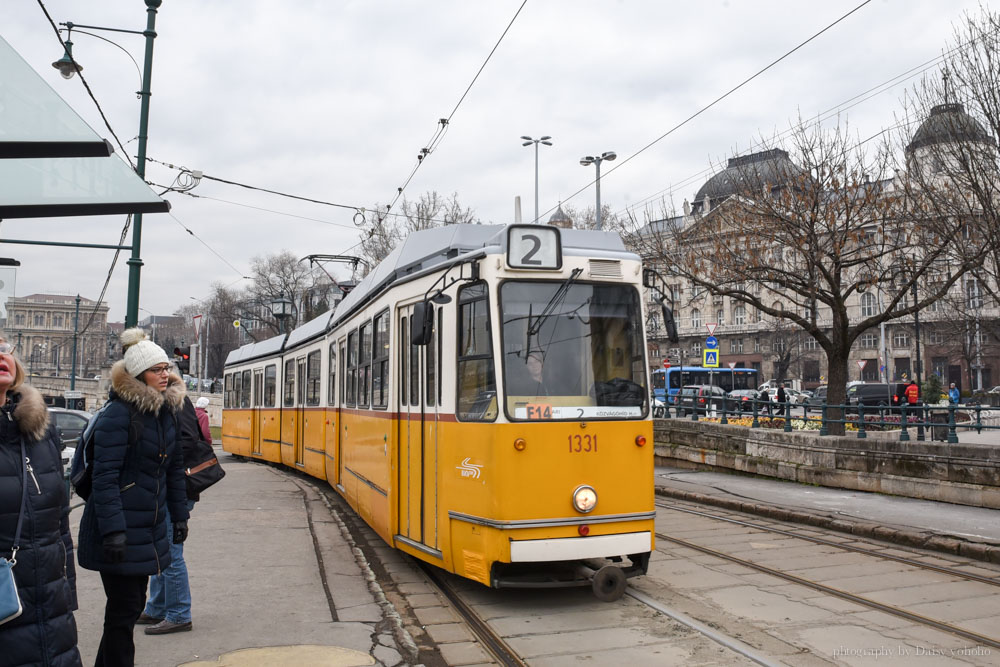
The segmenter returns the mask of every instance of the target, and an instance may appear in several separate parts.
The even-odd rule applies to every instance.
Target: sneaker
[[[167,634],[192,630],[192,622],[176,623],[165,620],[163,620],[144,629],[144,633],[148,635],[156,635]]]
[[[160,623],[165,619],[147,615],[144,611],[135,622],[136,625],[150,625]]]

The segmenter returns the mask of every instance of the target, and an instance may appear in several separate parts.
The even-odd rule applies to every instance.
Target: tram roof
[[[313,337],[321,335],[325,332],[334,312],[332,309],[295,328],[289,335],[286,343],[286,347],[292,347]]]
[[[224,365],[227,366],[243,361],[276,353],[282,349],[286,334],[281,334],[272,338],[242,346],[232,351],[228,354]]]

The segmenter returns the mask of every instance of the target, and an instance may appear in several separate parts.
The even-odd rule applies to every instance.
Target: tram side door
[[[301,357],[296,360],[296,397],[294,437],[294,456],[295,464],[300,466],[304,465],[305,410],[306,396],[306,357]]]
[[[437,330],[433,342],[427,345],[411,345],[410,338],[412,307],[406,307],[399,310],[396,330],[397,342],[398,413],[397,488],[397,534],[410,542],[425,546],[436,552],[438,548],[437,505],[437,391],[436,386]],[[428,376],[428,367],[432,368],[432,376]]]
[[[263,369],[258,369],[253,371],[252,390],[253,393],[251,417],[251,454],[261,455],[263,415]]]

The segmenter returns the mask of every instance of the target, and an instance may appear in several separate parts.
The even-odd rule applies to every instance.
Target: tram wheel
[[[626,578],[624,573],[621,568],[613,565],[607,565],[598,570],[593,576],[592,585],[592,589],[596,597],[601,600],[607,602],[611,602],[620,599],[624,593],[626,585]]]

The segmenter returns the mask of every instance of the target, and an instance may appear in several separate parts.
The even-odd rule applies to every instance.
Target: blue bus
[[[679,366],[666,369],[656,369],[652,373],[653,400],[663,405],[672,405],[676,403],[676,396],[683,385],[716,385],[728,392],[738,389],[757,389],[759,370],[751,368],[709,368],[697,366]]]

